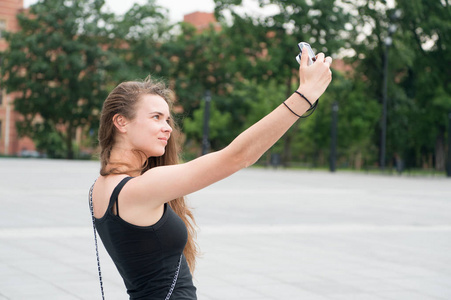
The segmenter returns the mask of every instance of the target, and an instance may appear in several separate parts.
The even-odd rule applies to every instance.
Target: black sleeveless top
[[[137,226],[129,223],[120,218],[117,202],[118,196],[122,188],[133,177],[126,177],[118,184],[112,193],[107,211],[103,217],[94,221],[99,235],[107,251],[111,257],[124,281],[130,299],[159,299],[164,300],[173,284],[175,274],[181,259],[177,281],[170,300],[196,300],[196,289],[193,284],[191,274],[185,257],[182,253],[187,241],[187,230],[185,224],[166,202],[164,206],[164,213],[160,220],[152,226]],[[113,207],[116,202],[117,216],[113,211]]]

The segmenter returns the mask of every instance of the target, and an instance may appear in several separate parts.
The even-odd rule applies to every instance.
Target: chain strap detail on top
[[[165,300],[169,300],[175,287],[178,277],[181,265],[182,257],[183,253],[180,257],[177,268],[176,272],[174,276],[174,278],[169,291],[165,299]]]
[[[102,299],[105,300],[101,270],[100,263],[98,248],[97,236],[95,224],[95,220],[93,208],[92,194],[95,181],[91,188],[90,187],[89,198],[89,202],[92,219],[94,235],[95,246],[96,250],[97,264],[101,291]],[[165,300],[169,300],[172,294],[178,279],[178,277],[180,270],[183,253],[182,254],[179,259],[177,269],[174,276],[173,281],[170,288]]]
[[[101,271],[99,255],[98,248],[97,235],[95,225],[95,220],[93,208],[92,194],[95,181],[94,183],[90,188],[89,197],[89,202],[91,213],[93,226],[94,236],[95,246],[96,250],[97,264],[101,291],[102,299],[105,300]]]

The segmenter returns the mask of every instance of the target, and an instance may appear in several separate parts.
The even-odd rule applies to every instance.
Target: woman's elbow
[[[240,151],[234,152],[230,151],[228,154],[229,158],[227,159],[230,166],[237,171],[251,166],[251,165],[255,164],[258,159],[259,158],[256,159],[250,155],[249,155],[248,151],[243,150],[245,151]]]

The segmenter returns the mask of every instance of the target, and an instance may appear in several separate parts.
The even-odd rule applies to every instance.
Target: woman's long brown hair
[[[147,158],[141,169],[137,170],[131,166],[124,163],[110,161],[110,154],[115,142],[115,127],[113,123],[113,117],[117,114],[121,115],[130,120],[136,116],[136,110],[137,104],[143,95],[149,94],[161,96],[168,104],[171,110],[174,96],[172,91],[162,82],[153,80],[149,75],[143,82],[136,81],[124,82],[118,85],[109,95],[104,102],[100,119],[99,135],[98,136],[101,150],[100,155],[101,166],[100,175],[105,176],[112,174],[127,174],[138,171],[142,174],[153,167],[177,164],[179,160],[180,149],[179,144],[180,132],[176,126],[172,118],[170,118],[170,125],[173,129],[171,136],[168,141],[164,155],[157,157],[153,157]],[[195,227],[196,225],[193,214],[186,204],[184,197],[180,197],[169,202],[170,206],[184,222],[187,228],[188,234],[188,239],[184,251],[191,272],[194,272],[196,257],[198,254],[198,248],[195,241],[196,233]],[[135,151],[136,155],[140,156],[145,154],[139,151]]]

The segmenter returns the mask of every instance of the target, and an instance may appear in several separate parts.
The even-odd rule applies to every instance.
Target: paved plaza
[[[451,300],[451,179],[443,177],[427,177],[387,176],[341,172],[299,171],[251,168],[242,171],[201,191],[188,196],[199,226],[198,241],[202,252],[194,277],[199,300],[267,300],[271,299],[340,300],[356,299],[361,300]],[[91,218],[88,206],[88,190],[98,173],[100,163],[91,161],[16,159],[0,158],[0,299],[29,300],[101,299],[97,270]],[[128,299],[123,283],[104,248],[99,246],[106,300]]]

